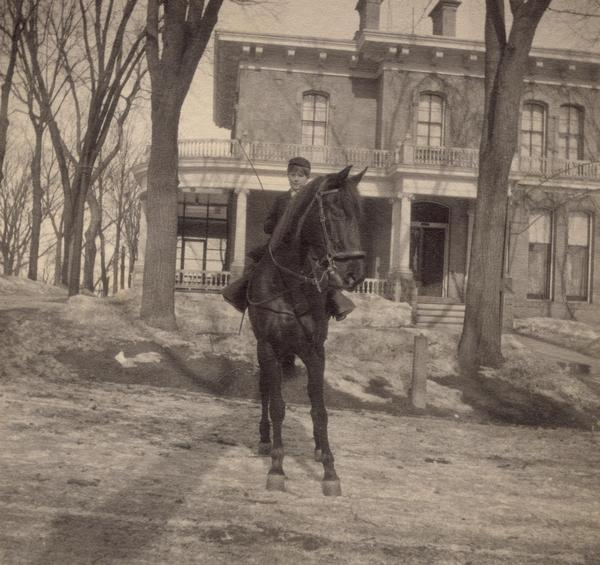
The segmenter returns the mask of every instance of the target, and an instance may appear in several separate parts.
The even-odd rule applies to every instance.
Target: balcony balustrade
[[[179,155],[181,159],[228,159],[241,161],[286,163],[290,158],[299,155],[304,156],[315,165],[340,166],[351,164],[357,167],[366,167],[387,170],[404,165],[423,168],[462,169],[476,174],[478,167],[479,153],[478,149],[437,146],[422,146],[406,143],[394,150],[373,149],[357,147],[319,146],[252,141],[201,139],[179,141]],[[588,161],[558,159],[553,157],[531,157],[516,155],[512,164],[512,173],[545,178],[563,178],[600,180],[600,163]]]

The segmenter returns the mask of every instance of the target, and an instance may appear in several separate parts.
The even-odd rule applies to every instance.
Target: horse
[[[259,386],[262,408],[259,430],[260,435],[259,454],[272,456],[267,478],[267,489],[285,491],[284,456],[282,434],[285,406],[282,394],[282,361],[292,355],[297,355],[306,366],[316,460],[323,464],[322,491],[327,496],[341,496],[341,488],[328,438],[328,417],[324,401],[324,376],[325,358],[324,343],[327,337],[329,315],[326,305],[327,291],[334,288],[352,291],[364,278],[365,253],[361,249],[360,231],[361,201],[357,187],[367,169],[350,177],[350,165],[339,172],[316,177],[307,183],[290,202],[275,229],[266,251],[256,266],[247,289],[248,313],[252,329],[257,340],[257,352],[260,374]],[[273,435],[272,444],[270,439],[271,422]]]

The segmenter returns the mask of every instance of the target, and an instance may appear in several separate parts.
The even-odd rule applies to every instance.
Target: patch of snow
[[[589,325],[581,322],[551,318],[539,317],[533,317],[531,318],[518,318],[514,320],[514,329],[519,333],[554,343],[561,346],[574,349],[581,351],[600,342],[600,333]],[[588,354],[595,355],[594,351],[589,351]]]
[[[162,358],[160,354],[156,352],[148,352],[140,353],[132,357],[126,357],[123,351],[120,351],[114,358],[125,368],[135,368],[138,364],[151,363],[160,363]]]
[[[375,328],[396,328],[412,326],[412,309],[407,303],[399,302],[394,302],[377,295],[357,294],[346,294],[356,304],[356,309],[341,323],[332,322],[329,327],[334,331],[348,327]]]

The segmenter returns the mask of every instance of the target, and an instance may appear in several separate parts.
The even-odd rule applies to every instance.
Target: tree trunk
[[[79,163],[80,172],[79,179],[74,182],[72,187],[72,191],[74,195],[71,222],[70,239],[68,265],[68,293],[70,297],[79,293],[81,274],[81,261],[83,241],[83,236],[85,203],[89,189],[91,166]],[[69,232],[65,231],[65,238]]]
[[[72,212],[72,202],[69,194],[63,189],[63,197],[64,201],[63,205],[62,222],[63,227],[62,244],[61,280],[61,284],[68,287],[69,281],[69,275],[71,251]]]
[[[4,178],[3,174],[9,124],[9,101],[14,73],[18,57],[18,47],[23,25],[23,17],[22,10],[23,0],[16,0],[13,7],[14,13],[12,22],[8,15],[9,11],[6,5],[2,8],[3,12],[3,26],[12,24],[12,29],[10,35],[8,62],[6,69],[3,74],[4,81],[0,89],[0,184]]]
[[[110,288],[109,279],[107,272],[108,271],[106,263],[106,244],[104,234],[101,230],[100,233],[100,246],[101,270],[102,292],[102,297],[108,297]]]
[[[176,325],[174,310],[174,272],[176,260],[178,161],[178,146],[177,141],[180,109],[181,105],[170,99],[168,104],[161,104],[159,110],[154,107],[152,113],[152,142],[148,170],[147,215],[147,239],[144,266],[142,301],[140,314],[142,318],[152,325],[164,329],[174,329]]]
[[[133,274],[135,266],[135,257],[131,249],[129,249],[129,260],[128,264],[127,281],[127,288],[131,288],[132,284]]]
[[[90,214],[89,224],[85,234],[84,257],[84,279],[83,284],[84,288],[93,293],[95,286],[94,281],[94,275],[97,249],[96,244],[96,239],[100,232],[102,219],[100,207],[94,192],[90,191],[87,198],[88,206]]]
[[[62,284],[62,236],[58,235],[57,237],[55,258],[54,265],[54,286],[61,286]]]
[[[120,288],[121,290],[125,289],[125,246],[122,246],[121,251],[120,259],[121,264],[120,271]]]
[[[120,209],[121,208],[119,205],[118,217],[115,226],[116,226],[115,233],[115,248],[113,262],[113,274],[112,289],[114,295],[118,292],[118,279],[119,281],[118,273],[120,261],[119,258],[121,251],[121,231],[120,218],[121,214]]]
[[[41,165],[42,153],[43,131],[43,127],[35,127],[35,143],[34,152],[31,165],[32,183],[32,213],[31,238],[29,255],[28,278],[32,280],[37,280],[38,272],[38,265],[40,238],[42,219],[42,202],[43,192],[41,184]]]
[[[480,158],[476,208],[466,297],[465,320],[458,350],[458,356],[461,369],[465,374],[473,374],[481,366],[498,367],[503,361],[501,350],[502,320],[502,291],[505,248],[507,205],[510,168],[517,146],[519,117],[520,102],[524,85],[523,81],[529,53],[537,25],[550,0],[534,0],[513,3],[513,25],[507,41],[505,30],[503,4],[497,0],[487,0],[485,38],[486,44],[485,94],[484,122],[479,154]]]

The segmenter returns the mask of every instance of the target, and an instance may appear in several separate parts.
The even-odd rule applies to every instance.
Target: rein
[[[309,205],[304,215],[306,215],[316,200],[319,207],[319,217],[323,233],[326,249],[326,255],[315,263],[326,266],[320,277],[316,277],[315,266],[313,262],[313,275],[309,276],[299,273],[280,264],[275,257],[270,242],[268,245],[269,256],[278,269],[297,278],[306,283],[313,284],[319,292],[322,292],[322,284],[326,274],[335,269],[335,255],[331,243],[331,239],[328,233],[322,197],[326,195],[338,192],[338,188],[322,192],[316,192],[314,198]]]

